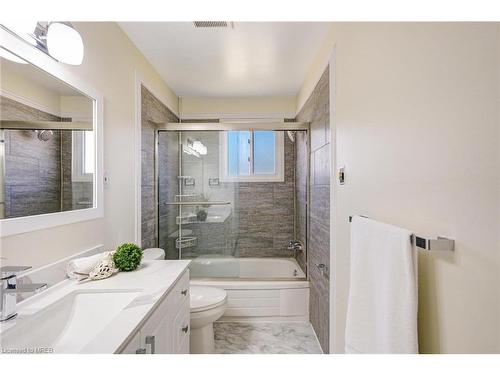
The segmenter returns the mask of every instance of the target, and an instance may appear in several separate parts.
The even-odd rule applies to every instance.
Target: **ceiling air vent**
[[[200,28],[225,28],[230,26],[231,28],[233,27],[232,22],[222,21],[194,21],[194,23],[195,27]]]

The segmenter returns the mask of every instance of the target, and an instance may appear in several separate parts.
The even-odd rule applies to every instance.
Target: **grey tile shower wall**
[[[72,132],[62,132],[61,137],[62,169],[62,192],[63,190],[62,199],[62,210],[67,211],[73,209],[73,192],[71,168],[72,148]]]
[[[155,194],[156,183],[155,182],[155,123],[170,122],[178,122],[177,116],[170,111],[167,107],[156,98],[146,88],[141,87],[141,161],[141,220],[142,236],[141,240],[143,248],[153,247],[157,246],[156,232],[157,220]],[[175,174],[172,181],[177,181],[177,174]],[[167,219],[160,216],[160,222]],[[164,165],[160,162],[160,166]]]
[[[234,214],[238,220],[236,239],[236,255],[242,257],[293,257],[293,252],[287,249],[287,245],[294,236],[294,172],[295,166],[294,145],[285,134],[285,177],[284,182],[262,182],[238,183],[235,187],[235,192],[237,199],[234,210]]]
[[[1,111],[0,114],[2,120],[16,120],[39,121],[61,121],[61,118],[55,115],[39,110],[6,97],[0,95],[0,107]]]
[[[155,247],[156,243],[156,233],[155,228],[156,224],[155,201],[154,160],[155,145],[154,144],[154,126],[143,117],[141,121],[141,197],[141,247],[146,248]]]
[[[295,191],[296,196],[295,229],[297,239],[305,245],[305,251],[298,253],[296,258],[303,271],[307,273],[307,246],[308,200],[309,159],[308,143],[309,143],[308,134],[304,132],[297,132],[295,135],[295,158],[296,162]]]
[[[178,136],[178,132],[160,132],[158,140],[158,172],[159,184],[158,188],[159,212],[159,225],[158,238],[159,247],[165,250],[167,259],[177,259],[179,255],[175,246],[176,232],[178,229],[176,222],[179,208],[175,206],[168,206],[163,203],[168,202],[177,201],[176,196],[179,192],[178,183],[179,157]]]
[[[329,265],[330,253],[330,146],[329,142],[330,126],[329,101],[329,68],[327,67],[311,95],[296,118],[296,121],[310,122],[310,162],[311,166],[310,177],[309,219],[307,223],[307,270],[310,283],[310,319],[324,352],[329,353],[329,292],[330,286],[329,275],[321,273],[317,265],[322,264]],[[305,157],[302,146],[308,141],[299,137],[297,149],[297,168],[298,230],[299,236],[304,236],[305,230],[305,222],[302,217],[303,213],[304,201],[307,197],[302,190],[307,171],[303,166]]]
[[[61,211],[61,135],[59,131],[55,131],[52,137],[47,141],[40,141],[34,132],[29,130],[4,130],[5,144],[5,217],[15,217]],[[33,120],[60,121],[59,117],[36,109],[2,96],[0,100],[0,115],[3,120]]]

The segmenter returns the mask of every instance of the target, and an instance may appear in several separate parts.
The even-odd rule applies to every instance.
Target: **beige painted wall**
[[[242,118],[261,117],[275,118],[276,117],[284,117],[295,118],[296,98],[292,96],[290,97],[185,97],[181,99],[180,110],[182,118],[218,118],[222,115]]]
[[[60,95],[54,91],[28,78],[20,73],[8,68],[8,64],[2,64],[0,67],[0,89],[6,94],[15,95],[20,97],[28,104],[38,109],[52,114],[57,116],[60,115]]]
[[[1,256],[7,258],[4,264],[29,264],[35,266],[43,265],[102,243],[110,249],[123,242],[134,240],[134,153],[135,101],[135,70],[137,70],[154,94],[175,112],[177,112],[177,97],[165,84],[157,73],[115,23],[104,22],[100,23],[76,23],[75,25],[82,35],[85,45],[85,57],[82,66],[70,66],[61,64],[61,69],[87,82],[104,96],[104,164],[110,181],[104,189],[105,199],[104,218],[40,231],[7,237],[1,239]]]
[[[336,138],[337,165],[346,165],[347,184],[343,186],[336,185],[333,207],[335,239],[332,250],[333,306],[332,316],[335,352],[343,352],[346,307],[349,271],[349,215],[361,214],[410,229],[424,236],[447,236],[456,240],[456,251],[452,253],[419,253],[419,331],[420,351],[426,353],[500,353],[499,332],[500,307],[499,280],[500,267],[499,228],[500,171],[499,70],[499,36],[497,24],[450,23],[428,24],[336,24],[328,44],[336,49],[335,103],[332,136]]]
[[[315,87],[329,63],[330,58],[335,41],[336,31],[339,24],[337,23],[332,23],[319,50],[312,62],[307,72],[300,89],[295,98],[296,113],[299,113],[303,106],[309,98]]]
[[[61,117],[70,117],[74,120],[92,120],[93,116],[93,101],[84,96],[69,96],[65,95],[60,97],[60,109]]]
[[[0,85],[1,93],[10,97],[14,100],[21,101],[22,103],[57,116],[66,117],[72,117],[79,120],[86,119],[92,119],[93,115],[93,102],[88,98],[80,94],[77,90],[67,95],[63,95],[52,86],[35,81],[32,77],[36,74],[32,71],[37,71],[37,75],[46,76],[45,79],[51,83],[58,80],[41,71],[28,65],[21,65],[21,67],[27,67],[26,71],[15,71],[7,64],[0,65]],[[26,75],[31,73],[31,76]]]

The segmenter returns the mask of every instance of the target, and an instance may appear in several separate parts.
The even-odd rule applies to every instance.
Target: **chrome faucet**
[[[290,241],[288,246],[287,249],[289,250],[293,250],[294,252],[294,257],[296,257],[297,252],[302,252],[303,250],[303,244],[298,240],[292,240],[294,241]]]
[[[32,266],[5,266],[0,268],[0,298],[1,302],[0,319],[0,323],[15,318],[17,315],[17,294],[22,293],[36,293],[45,289],[48,284],[42,283],[25,284],[17,285],[17,273],[30,269]]]

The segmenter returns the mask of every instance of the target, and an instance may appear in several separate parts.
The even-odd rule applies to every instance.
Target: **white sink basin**
[[[56,353],[77,353],[87,344],[115,318],[133,299],[139,295],[138,291],[123,290],[115,291],[93,291],[78,290],[64,296],[33,314],[25,314],[20,310],[15,325],[1,333],[0,345],[4,352],[8,351],[13,352],[39,352],[45,350]]]

